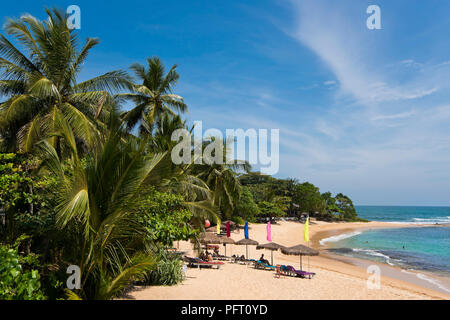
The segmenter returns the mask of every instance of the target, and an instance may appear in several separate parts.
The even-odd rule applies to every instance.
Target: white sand
[[[286,277],[278,279],[273,271],[257,270],[249,266],[230,263],[226,262],[219,270],[202,268],[187,268],[187,279],[180,285],[168,287],[158,286],[137,288],[130,295],[135,299],[180,299],[233,300],[246,299],[250,300],[279,299],[418,299],[450,299],[449,295],[400,280],[382,276],[380,289],[368,289],[367,284],[368,275],[365,269],[339,261],[321,251],[321,255],[317,257],[303,257],[303,269],[315,272],[316,276],[312,279],[307,279]],[[310,227],[311,245],[319,249],[324,247],[319,245],[319,239],[358,229],[395,227],[391,224],[377,222],[365,223],[330,223],[318,222]],[[303,243],[303,225],[295,222],[282,222],[272,226],[272,241],[287,246]],[[262,243],[267,243],[266,236],[266,224],[250,225],[250,238]],[[279,252],[274,252],[274,264],[289,264],[299,268],[299,256],[287,256]],[[256,250],[256,246],[249,246],[249,258],[258,259],[262,252],[270,262],[270,251],[264,250]],[[238,254],[245,254],[245,246],[227,245],[227,255]],[[194,255],[190,242],[180,242],[179,246],[180,250],[188,251],[188,255]],[[232,233],[232,239],[237,240],[244,238],[244,231],[240,230]],[[224,255],[224,248],[220,244],[220,251]]]

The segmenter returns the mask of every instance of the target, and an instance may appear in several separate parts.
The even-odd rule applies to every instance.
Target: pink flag
[[[270,220],[267,224],[267,239],[270,243],[272,241],[271,234],[271,225]]]

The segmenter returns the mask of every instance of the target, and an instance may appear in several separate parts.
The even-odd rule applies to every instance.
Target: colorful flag
[[[246,221],[245,224],[244,232],[246,240],[247,239],[249,238],[248,229],[248,221]]]
[[[270,243],[272,241],[271,234],[271,223],[270,220],[267,224],[267,239]]]
[[[307,244],[309,241],[309,217],[308,217],[304,225],[304,239]]]
[[[226,223],[226,229],[227,237],[230,237],[230,223],[228,220]]]
[[[217,234],[220,235],[221,222],[220,219],[218,219],[217,224]]]

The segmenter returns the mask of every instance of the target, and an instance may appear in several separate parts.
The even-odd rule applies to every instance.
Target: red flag
[[[228,220],[226,224],[226,229],[227,237],[230,237],[230,223]]]

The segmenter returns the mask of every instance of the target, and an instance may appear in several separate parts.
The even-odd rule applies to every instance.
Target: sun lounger
[[[229,260],[233,258],[231,257],[230,257],[222,255],[213,254],[212,256],[214,260],[224,261],[228,261]]]
[[[276,272],[275,277],[277,278],[281,278],[282,274],[284,276],[288,276],[288,271],[286,267],[287,266],[281,265],[277,265],[276,268]]]
[[[234,263],[246,264],[251,263],[256,261],[257,260],[251,259],[247,259],[240,257],[232,257]]]
[[[276,269],[276,266],[273,266],[265,263],[259,260],[254,262],[254,267],[257,269],[269,270],[273,270]]]
[[[192,267],[196,267],[200,268],[201,266],[210,267],[216,266],[218,270],[220,267],[220,266],[224,264],[223,262],[215,261],[204,261],[198,258],[193,258],[185,256],[184,259],[188,264],[188,266]]]
[[[286,266],[287,269],[292,275],[297,276],[304,278],[308,278],[311,279],[315,274],[315,273],[303,271],[301,270],[296,270],[294,267],[290,266]]]

